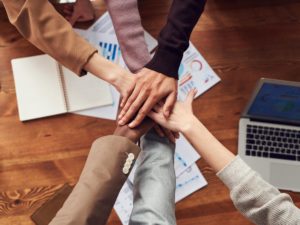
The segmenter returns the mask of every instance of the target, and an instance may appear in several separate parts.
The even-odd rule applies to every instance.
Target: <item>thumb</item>
[[[176,102],[177,98],[176,92],[172,92],[167,98],[163,107],[163,113],[166,118],[169,117],[170,113],[171,113]]]
[[[185,104],[186,103],[189,105],[191,105],[197,92],[198,91],[194,88],[191,90],[190,90],[185,100]]]

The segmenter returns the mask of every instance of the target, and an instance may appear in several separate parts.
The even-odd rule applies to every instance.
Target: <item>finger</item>
[[[120,107],[123,108],[125,103],[126,103],[129,97],[129,95],[124,95],[121,100]]]
[[[156,112],[152,111],[150,111],[147,116],[149,117],[157,123],[161,125],[162,125],[162,124],[165,119],[163,116]]]
[[[165,135],[171,142],[175,143],[175,137],[171,131],[165,128],[161,127],[161,128],[163,131]]]
[[[129,125],[130,128],[133,128],[139,125],[151,110],[157,102],[157,98],[150,96],[143,105],[139,111],[136,117],[135,118]]]
[[[119,124],[121,125],[125,125],[123,124],[129,123],[127,122],[133,118],[133,117],[141,107],[145,101],[147,97],[145,93],[141,93],[136,99],[130,106],[129,108],[122,118],[120,119]],[[129,125],[130,128],[134,128],[133,127]],[[139,125],[139,123],[135,125]]]
[[[156,132],[160,137],[164,137],[165,136],[163,132],[159,126],[157,124],[156,126],[155,124],[154,129]]]
[[[119,115],[118,119],[120,120],[125,114],[136,99],[138,96],[140,92],[140,88],[138,87],[136,87],[130,95],[129,97],[129,94],[126,101],[124,101],[123,105],[125,105],[122,110],[120,114]]]
[[[140,88],[136,87],[135,86],[131,93],[127,95],[127,99],[123,101],[123,108],[121,112],[120,111],[119,119],[121,119],[125,114],[129,108],[132,103],[134,102],[138,95],[140,91]]]
[[[187,96],[185,102],[189,104],[190,105],[191,105],[195,96],[197,92],[198,91],[194,88],[191,90],[190,91]]]
[[[164,116],[168,118],[170,114],[172,111],[177,99],[177,96],[175,92],[172,92],[167,98],[164,105],[163,110]]]
[[[134,90],[134,88],[130,89],[132,90],[127,90],[125,94],[123,94],[122,99],[120,106],[122,108],[123,108],[128,99]]]

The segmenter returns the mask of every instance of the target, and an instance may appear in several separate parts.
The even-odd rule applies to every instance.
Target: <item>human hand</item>
[[[133,90],[135,85],[135,81],[134,74],[131,73],[114,63],[106,59],[100,55],[95,53],[91,57],[88,62],[84,65],[84,69],[92,74],[93,74],[101,79],[106,81],[114,86],[118,91],[123,99],[129,97]]]
[[[120,69],[116,74],[114,77],[114,79],[112,79],[110,83],[117,89],[121,96],[121,101],[124,99],[128,98],[133,91],[134,90],[136,79],[135,81],[134,75],[127,71],[123,69]]]
[[[171,142],[175,143],[175,140],[179,138],[179,133],[177,132],[173,132],[157,124],[152,120],[148,117],[146,119],[142,121],[142,124],[135,128],[129,128],[128,125],[122,125],[124,126],[117,125],[116,131],[114,131],[119,133],[119,135],[124,136],[128,135],[128,138],[131,139],[136,139],[133,137],[136,137],[138,140],[141,135],[136,136],[137,133],[143,133],[142,131],[144,126],[148,127],[147,128],[147,131],[153,127],[153,128],[160,137],[164,137],[168,138]],[[134,138],[130,138],[131,137],[132,137]],[[148,125],[149,123],[149,127]]]
[[[153,128],[160,137],[167,137],[170,141],[174,143],[177,138],[179,138],[179,134],[177,132],[173,132],[156,124],[155,123],[154,121],[149,118],[146,118],[139,126],[134,128],[130,128],[126,125],[121,126],[117,125],[117,127],[114,133],[116,135],[126,137],[135,143],[140,139],[140,137],[150,130],[153,126]]]
[[[80,22],[84,22],[92,20],[95,18],[93,7],[90,1],[91,0],[77,0],[75,4],[74,5],[70,5],[70,4],[64,6],[64,10],[63,10],[66,16],[66,18],[70,23],[73,26],[77,21]]]
[[[189,93],[184,102],[176,102],[172,112],[168,118],[165,117],[163,113],[163,107],[161,103],[154,106],[154,111],[149,112],[148,115],[153,120],[160,125],[166,128],[176,132],[183,132],[191,126],[192,126],[194,121],[195,121],[195,117],[193,113],[192,104],[194,97],[197,93],[196,89],[192,89]]]
[[[177,81],[173,78],[168,77],[160,73],[144,68],[135,76],[135,80],[136,78],[134,89],[129,97],[123,98],[121,104],[122,110],[118,118],[119,120],[119,124],[123,125],[127,123],[136,115],[135,119],[128,126],[132,128],[139,125],[147,115],[156,103],[157,104],[160,100],[165,100],[163,108],[163,113],[165,117],[168,117],[172,110],[177,98]]]
[[[128,125],[120,126],[118,125],[115,131],[114,130],[114,135],[121,136],[125,137],[129,139],[133,142],[136,143],[141,137],[142,136],[152,128],[154,124],[153,120],[149,119],[151,118],[146,118],[138,127],[134,128],[129,128]]]
[[[179,133],[178,132],[174,132],[161,126],[156,123],[155,124],[153,128],[157,134],[161,137],[167,137],[171,142],[175,143],[176,139],[180,138],[179,137]]]

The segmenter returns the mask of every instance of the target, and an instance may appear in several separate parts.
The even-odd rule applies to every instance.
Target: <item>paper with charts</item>
[[[174,157],[174,166],[176,177],[176,185],[175,202],[179,201],[196,191],[202,188],[207,185],[207,182],[198,168],[195,162],[201,157],[195,150],[187,141],[181,134],[181,137],[176,141],[176,145]],[[133,206],[133,187],[134,175],[136,168],[135,166],[131,172],[126,182],[122,188],[116,201],[114,208],[121,221],[123,225],[128,225],[129,219]],[[137,159],[137,166],[139,159]]]
[[[190,41],[189,47],[184,53],[178,73],[179,73],[178,90],[178,95],[179,99],[184,100],[188,92],[193,88],[197,88],[197,96],[196,94],[195,99],[220,81],[220,79],[216,73],[212,69],[203,57]]]
[[[188,168],[199,159],[200,159],[200,156],[196,151],[189,143],[183,135],[180,135],[179,139],[176,140],[176,144],[174,158],[174,166],[176,177],[180,175]],[[128,178],[131,183],[133,183],[135,170],[136,170],[136,165],[139,163],[136,163],[131,172]],[[139,161],[139,159],[136,160]]]
[[[178,177],[177,176],[176,180],[175,203],[181,200],[196,191],[202,188],[208,184],[195,163],[194,163]],[[115,203],[114,208],[123,225],[128,225],[130,216],[133,208],[133,185],[128,179],[123,186],[121,190]]]

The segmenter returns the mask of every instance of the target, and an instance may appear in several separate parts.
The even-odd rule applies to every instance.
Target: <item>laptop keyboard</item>
[[[246,155],[250,156],[259,157],[279,159],[287,160],[300,161],[300,131],[287,129],[275,128],[262,126],[252,125],[247,125],[246,151]]]

